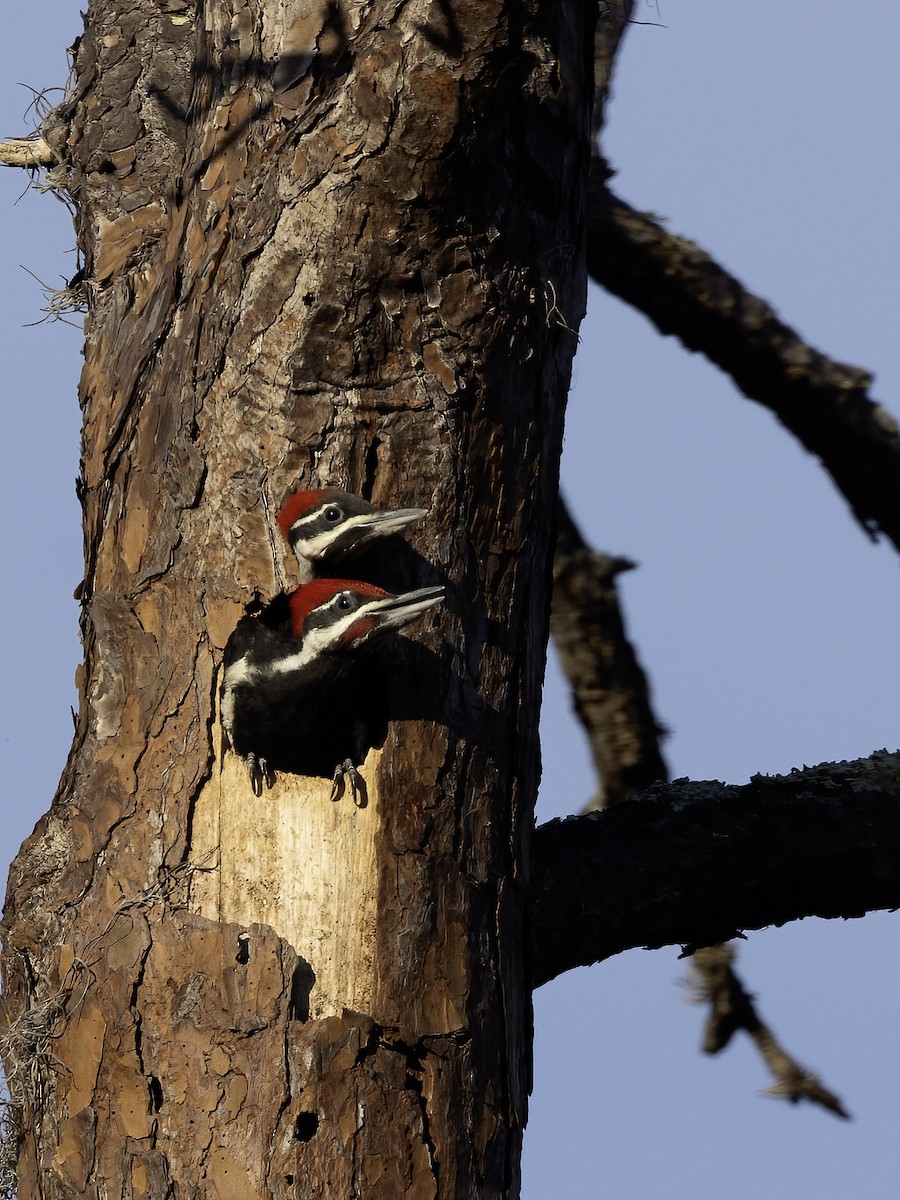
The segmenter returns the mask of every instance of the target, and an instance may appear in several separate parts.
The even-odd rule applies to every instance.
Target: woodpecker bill
[[[325,563],[330,566],[343,561],[367,547],[376,540],[398,532],[414,521],[426,516],[428,510],[415,508],[391,510],[379,508],[357,496],[338,488],[329,487],[296,492],[290,496],[279,511],[278,520],[281,531],[295,553],[305,584],[321,574]]]
[[[287,598],[288,621],[273,627],[264,618],[246,617],[239,622],[226,645],[220,715],[229,746],[245,761],[255,795],[274,783],[275,769],[333,778],[332,800],[341,798],[347,776],[355,803],[364,802],[365,785],[356,768],[371,744],[376,730],[386,723],[377,685],[358,658],[366,659],[366,650],[444,600],[444,588],[437,586],[395,595],[367,583],[338,579],[321,579],[305,584]]]

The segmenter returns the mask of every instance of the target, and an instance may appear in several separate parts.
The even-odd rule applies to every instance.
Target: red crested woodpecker
[[[378,720],[379,699],[364,673],[357,673],[357,655],[444,600],[444,588],[436,585],[397,595],[366,583],[341,579],[323,579],[310,582],[287,597],[288,619],[270,625],[265,616],[241,618],[225,647],[220,716],[228,743],[246,764],[255,795],[274,783],[274,769],[333,778],[332,799],[339,799],[345,789],[344,776],[348,776],[355,803],[366,796],[364,783],[356,768],[368,749]]]
[[[428,510],[415,508],[391,510],[379,508],[351,493],[334,487],[295,492],[287,499],[279,512],[278,521],[282,532],[297,557],[303,583],[307,583],[334,566],[369,546],[375,540],[398,532],[414,521],[426,516]]]

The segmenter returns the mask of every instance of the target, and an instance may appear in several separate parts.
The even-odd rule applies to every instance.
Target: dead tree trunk
[[[89,313],[81,389],[86,573],[82,590],[85,657],[76,738],[57,797],[12,867],[5,918],[6,1063],[20,1122],[21,1197],[514,1197],[530,1070],[530,996],[522,926],[527,837],[538,774],[537,715],[546,639],[551,536],[564,401],[585,293],[583,221],[593,80],[590,4],[232,1],[92,0],[76,56],[73,92],[44,129],[74,197]],[[400,583],[448,582],[444,613],[419,629],[397,672],[409,712],[365,765],[370,806],[330,805],[326,783],[287,775],[259,802],[232,756],[222,757],[215,699],[223,645],[247,603],[295,583],[270,519],[287,490],[334,482],[384,503],[431,507]]]

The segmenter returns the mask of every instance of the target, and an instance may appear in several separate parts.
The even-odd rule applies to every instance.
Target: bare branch
[[[729,940],[741,930],[781,924],[806,916],[855,917],[872,910],[900,907],[900,753],[877,752],[867,759],[818,766],[784,776],[758,776],[742,787],[684,780],[655,787],[611,809],[547,823],[536,829],[533,846],[530,914],[532,975],[535,987],[574,967],[591,964],[630,948],[682,944],[689,951]]]
[[[608,169],[600,157],[592,165],[588,233],[588,269],[595,281],[645,314],[663,334],[675,334],[688,349],[700,352],[730,375],[743,394],[769,408],[812,454],[818,457],[844,496],[859,523],[874,540],[881,531],[900,550],[900,434],[892,415],[867,395],[872,379],[867,371],[832,360],[803,341],[765,301],[749,292],[693,242],[669,234],[651,215],[634,210],[607,188]]]
[[[759,1017],[753,998],[745,989],[733,968],[734,952],[731,946],[718,945],[697,949],[690,963],[700,999],[709,1003],[710,1010],[704,1034],[703,1049],[707,1054],[717,1054],[727,1046],[735,1032],[743,1030],[753,1041],[774,1079],[766,1094],[795,1103],[804,1100],[817,1104],[845,1120],[850,1118],[839,1097],[824,1086],[818,1078],[781,1047],[772,1031]]]
[[[591,807],[601,808],[618,802],[668,775],[659,745],[663,730],[653,715],[647,678],[626,632],[615,581],[617,575],[634,567],[630,560],[598,554],[584,542],[561,496],[558,539],[554,562],[554,582],[551,631],[572,691],[575,711],[588,737],[598,778],[598,794]]]
[[[554,584],[551,629],[564,671],[572,687],[575,709],[589,739],[599,779],[598,795],[590,807],[601,810],[668,776],[659,746],[661,731],[651,708],[648,682],[625,631],[614,577],[634,564],[597,553],[585,544],[561,496],[559,500],[559,532],[554,565]],[[691,958],[691,972],[710,1008],[703,1048],[710,1055],[723,1049],[736,1031],[743,1030],[751,1037],[776,1081],[770,1093],[796,1102],[805,1098],[847,1118],[842,1102],[780,1046],[774,1034],[759,1018],[752,1000],[734,969],[735,952],[730,945],[701,947]]]
[[[58,165],[58,159],[48,143],[41,136],[0,141],[0,164],[22,168],[32,169],[50,167]]]

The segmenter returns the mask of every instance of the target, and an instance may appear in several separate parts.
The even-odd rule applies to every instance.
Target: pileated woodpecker
[[[380,538],[400,531],[412,522],[425,516],[428,510],[415,508],[392,510],[379,508],[351,493],[334,487],[295,492],[287,499],[278,515],[279,526],[297,558],[304,584],[324,573],[323,566],[327,562],[329,568],[347,559]]]
[[[355,803],[365,796],[365,785],[356,768],[386,723],[382,696],[356,656],[443,600],[444,587],[426,587],[397,596],[367,583],[340,579],[320,579],[302,586],[287,598],[288,619],[273,624],[260,617],[242,617],[225,647],[221,707],[222,724],[229,744],[245,761],[255,795],[274,783],[276,768],[299,774],[325,776],[333,779],[332,799],[340,799],[348,776]]]

